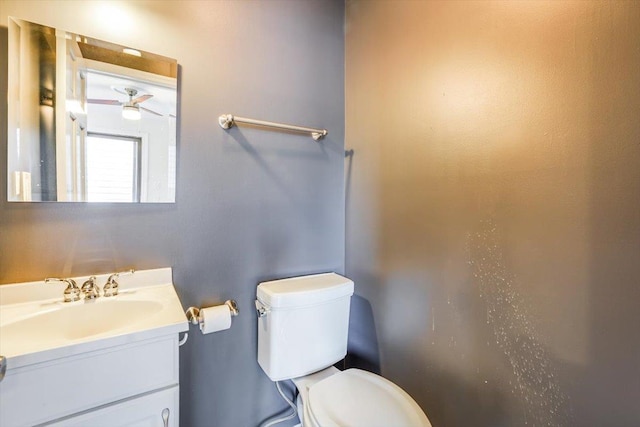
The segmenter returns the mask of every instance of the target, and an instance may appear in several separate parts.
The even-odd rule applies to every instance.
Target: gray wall
[[[355,150],[347,165],[347,274],[356,281],[356,292],[351,333],[351,362],[381,372],[411,392],[436,426],[635,426],[640,425],[640,309],[640,2],[390,2],[356,1],[347,3],[346,42],[346,148]]]
[[[234,297],[242,311],[230,330],[205,336],[194,332],[181,350],[181,418],[184,426],[252,426],[285,406],[256,362],[255,287],[260,280],[307,273],[342,270],[344,261],[344,188],[343,184],[344,134],[344,6],[342,2],[257,1],[95,2],[2,0],[0,14],[2,41],[1,69],[2,97],[6,95],[6,25],[8,15],[177,58],[180,68],[177,203],[169,205],[144,205],[30,204],[8,203],[3,189],[0,205],[0,283],[42,279],[47,276],[66,276],[134,267],[138,269],[173,266],[176,288],[184,306],[215,304]],[[329,136],[319,145],[309,137],[247,128],[222,131],[216,119],[222,113],[328,128]],[[6,111],[3,105],[0,147],[0,164],[6,165]],[[1,167],[0,188],[6,189],[6,166]]]

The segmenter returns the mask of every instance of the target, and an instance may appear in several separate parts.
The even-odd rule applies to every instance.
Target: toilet
[[[359,369],[349,369],[342,371],[332,366],[346,356],[349,320],[350,300],[354,290],[353,281],[334,273],[325,273],[291,278],[260,283],[257,288],[256,308],[258,313],[258,363],[272,381],[292,380],[299,392],[297,402],[299,420],[304,427],[431,427],[428,418],[414,400],[403,390],[392,382],[378,375]]]

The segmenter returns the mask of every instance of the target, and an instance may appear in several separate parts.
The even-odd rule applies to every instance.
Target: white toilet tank
[[[347,348],[350,302],[354,289],[353,281],[334,273],[326,273],[265,282],[258,284],[256,305],[259,314],[258,323],[258,362],[270,379],[276,381],[303,376],[328,367],[345,357]]]

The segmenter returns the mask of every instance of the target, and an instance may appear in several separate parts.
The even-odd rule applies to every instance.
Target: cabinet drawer
[[[179,418],[178,409],[179,390],[178,385],[174,387],[127,400],[122,402],[97,409],[80,415],[50,423],[44,424],[48,427],[163,427],[178,427]],[[166,425],[163,417],[163,410],[166,414]]]
[[[0,425],[8,427],[29,426],[64,417],[102,405],[154,390],[178,384],[178,352],[177,335],[114,347],[107,350],[101,350],[7,371],[7,375],[0,384]]]

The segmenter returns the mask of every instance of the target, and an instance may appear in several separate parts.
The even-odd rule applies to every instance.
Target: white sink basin
[[[91,301],[62,302],[63,283],[59,286],[36,282],[0,286],[0,355],[7,357],[9,368],[105,347],[121,342],[152,338],[161,334],[184,332],[188,329],[188,323],[171,281],[171,268],[136,272],[133,276],[120,277],[120,294],[114,297],[101,297]],[[98,276],[98,283],[105,283],[105,276]],[[78,278],[77,282],[81,284],[84,278]],[[51,298],[52,293],[58,296]]]
[[[51,311],[46,311],[2,326],[1,342],[18,342],[22,340],[54,341],[62,339],[76,340],[119,330],[135,324],[143,320],[148,316],[162,309],[162,305],[153,301],[136,301],[118,300],[111,298],[88,303],[81,302],[74,305],[67,303],[60,303]]]

